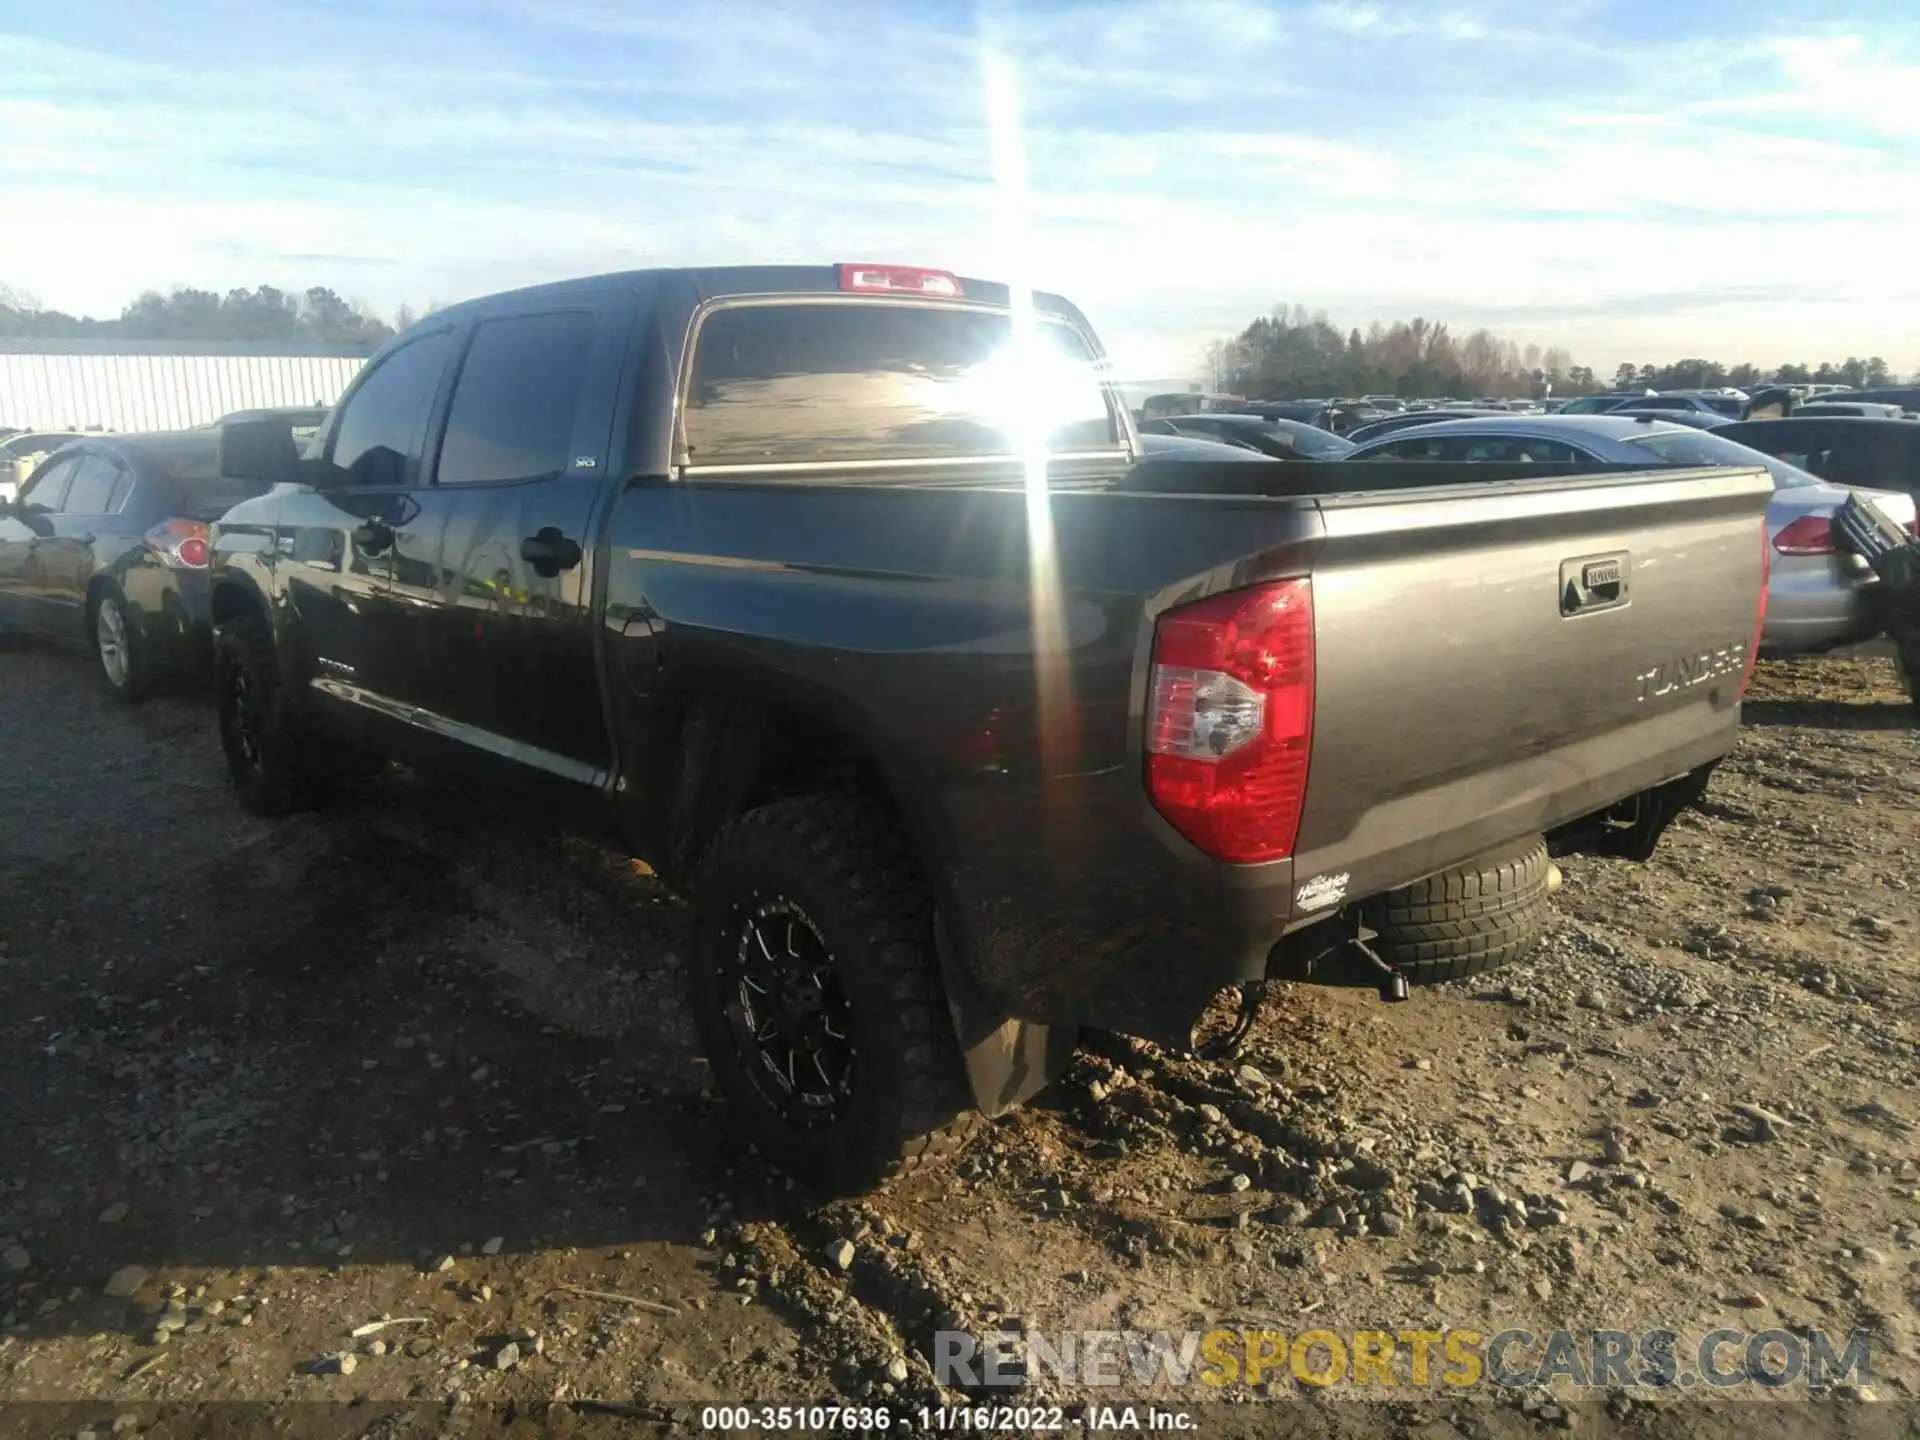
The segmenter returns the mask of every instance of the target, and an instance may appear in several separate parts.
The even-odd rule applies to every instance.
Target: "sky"
[[[1596,370],[1694,356],[1769,364],[1883,354],[1897,374],[1920,368],[1920,7],[1907,0],[1831,0],[1826,6],[1515,0],[1086,0],[710,0],[701,4],[624,0],[0,0],[0,283],[62,310],[111,315],[146,288],[327,285],[384,313],[577,274],[678,263],[881,260],[1016,280],[1070,295],[1099,329],[1122,376],[1201,376],[1203,348],[1281,303],[1325,310],[1341,326],[1422,316],[1569,351]]]

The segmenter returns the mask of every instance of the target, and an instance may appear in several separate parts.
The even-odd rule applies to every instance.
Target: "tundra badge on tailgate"
[[[1639,685],[1638,699],[1642,704],[1651,698],[1660,698],[1677,691],[1729,675],[1738,675],[1744,670],[1748,649],[1746,642],[1738,641],[1712,649],[1663,661],[1644,670],[1636,677]]]

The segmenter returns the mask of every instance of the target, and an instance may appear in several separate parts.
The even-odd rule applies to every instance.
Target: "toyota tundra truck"
[[[1083,1026],[1186,1045],[1211,1001],[1271,977],[1318,978],[1359,956],[1394,984],[1471,973],[1519,955],[1541,929],[1552,847],[1644,856],[1734,741],[1765,599],[1764,472],[1736,468],[1650,471],[1408,464],[1197,464],[1148,460],[1083,316],[1063,299],[929,269],[844,265],[644,271],[526,289],[438,310],[375,355],[303,451],[274,416],[225,426],[222,468],[273,487],[222,517],[211,533],[219,733],[240,801],[282,815],[386,758],[464,775],[510,821],[536,801],[612,837],[688,899],[691,1000],[710,1063],[747,1139],[814,1186],[852,1192],[954,1151],[976,1120],[1024,1102],[1061,1070]]]

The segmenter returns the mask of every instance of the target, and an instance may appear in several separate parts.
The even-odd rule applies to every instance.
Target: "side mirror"
[[[222,477],[278,484],[296,482],[300,475],[299,456],[291,424],[284,420],[261,418],[233,422],[222,426],[219,442],[219,464]]]

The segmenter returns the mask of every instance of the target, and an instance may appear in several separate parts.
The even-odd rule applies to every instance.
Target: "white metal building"
[[[234,410],[334,404],[372,350],[368,347],[271,343],[0,339],[0,425],[24,428],[75,429],[96,428],[124,432],[177,429],[211,422]]]

